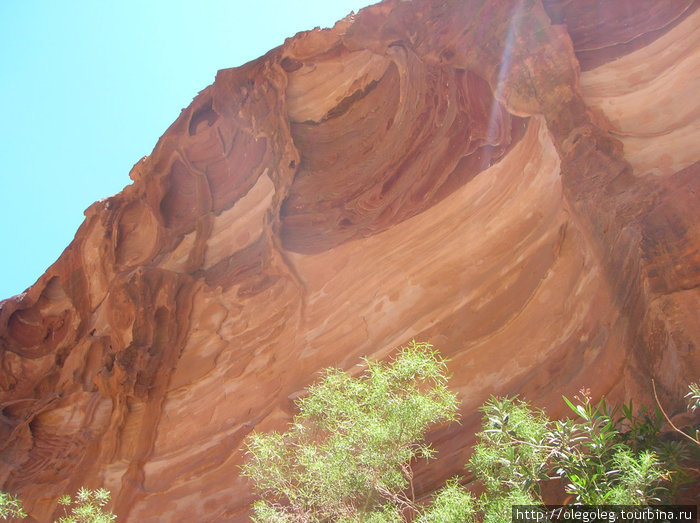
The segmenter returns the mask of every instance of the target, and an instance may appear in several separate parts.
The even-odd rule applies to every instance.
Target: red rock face
[[[560,397],[587,386],[615,401],[632,397],[650,405],[650,378],[655,378],[668,411],[674,409],[688,382],[700,376],[700,291],[699,119],[700,14],[694,1],[597,2],[452,0],[446,1],[386,1],[339,22],[333,29],[302,33],[245,67],[221,71],[131,173],[134,182],[121,193],[91,206],[75,239],[54,266],[27,292],[0,303],[0,481],[3,489],[18,494],[37,521],[51,518],[59,494],[85,486],[110,488],[120,521],[246,521],[251,486],[238,475],[242,439],[252,430],[282,429],[294,413],[293,399],[329,365],[355,370],[361,356],[383,357],[412,338],[433,343],[450,359],[451,384],[462,400],[463,424],[437,429],[432,436],[442,459],[417,473],[417,489],[427,493],[446,477],[462,471],[480,417],[476,409],[490,394],[518,394],[556,415],[562,414]]]

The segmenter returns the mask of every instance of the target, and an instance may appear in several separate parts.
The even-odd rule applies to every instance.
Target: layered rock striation
[[[131,172],[132,183],[119,194],[91,205],[75,238],[57,262],[25,293],[0,302],[0,481],[3,490],[19,494],[33,517],[44,522],[55,512],[57,496],[84,485],[111,489],[116,513],[125,521],[246,521],[251,487],[238,473],[243,438],[252,430],[282,429],[294,413],[293,402],[327,365],[353,370],[364,355],[381,359],[412,338],[433,343],[450,360],[451,384],[462,400],[463,424],[438,428],[432,435],[442,460],[417,472],[416,486],[423,493],[462,469],[480,417],[476,409],[490,394],[519,394],[554,415],[562,414],[560,397],[589,386],[596,395],[650,402],[652,377],[668,410],[673,411],[688,382],[700,377],[700,199],[700,97],[700,13],[694,0],[594,1],[385,0],[324,30],[302,32],[254,62],[218,73],[215,83],[201,92]]]

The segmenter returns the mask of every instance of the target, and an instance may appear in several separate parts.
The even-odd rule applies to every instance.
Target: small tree
[[[297,401],[299,412],[286,433],[254,434],[247,441],[248,458],[242,473],[254,480],[256,489],[265,498],[254,504],[254,521],[302,522],[323,521],[404,521],[403,512],[418,514],[420,521],[464,521],[464,511],[457,513],[447,502],[460,496],[461,502],[472,499],[454,484],[448,485],[430,508],[423,510],[416,503],[413,491],[411,461],[418,458],[431,458],[435,452],[424,440],[425,433],[433,425],[456,420],[458,402],[455,395],[447,390],[446,362],[428,344],[412,342],[389,363],[365,360],[367,370],[357,379],[338,369],[328,369],[320,381],[309,388],[307,397]],[[454,519],[446,518],[452,512]]]

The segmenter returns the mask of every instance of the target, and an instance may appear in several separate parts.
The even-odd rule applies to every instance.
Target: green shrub
[[[470,523],[476,520],[476,499],[460,485],[458,478],[454,478],[446,483],[444,487],[438,491],[432,502],[416,519],[416,523],[443,523],[447,522],[464,523]]]
[[[0,518],[7,519],[12,517],[21,518],[26,517],[26,513],[22,510],[21,500],[8,493],[0,492]]]
[[[413,342],[401,350],[396,358],[388,363],[365,360],[367,370],[357,379],[338,369],[327,369],[320,382],[310,387],[308,396],[297,401],[299,412],[286,433],[254,434],[246,441],[249,458],[243,469],[243,474],[253,479],[257,490],[265,500],[254,503],[255,521],[403,521],[403,511],[419,512],[412,491],[412,460],[433,457],[434,451],[423,439],[429,426],[456,420],[457,399],[447,388],[446,364],[430,346]]]
[[[685,397],[688,402],[688,406],[689,410],[694,411],[700,407],[700,386],[696,383],[691,383],[689,386],[689,391]]]
[[[447,389],[446,362],[428,345],[413,342],[388,363],[365,361],[367,369],[358,379],[336,369],[328,369],[320,381],[309,388],[308,396],[297,402],[299,413],[286,433],[252,434],[247,441],[248,458],[242,473],[252,479],[262,499],[253,504],[255,522],[381,522],[456,523],[476,521],[501,522],[511,521],[511,505],[543,504],[540,489],[542,482],[560,478],[574,502],[584,504],[646,504],[671,499],[675,479],[682,478],[681,470],[687,444],[662,440],[659,435],[663,419],[659,411],[650,414],[644,408],[635,413],[631,404],[612,409],[602,400],[594,405],[589,390],[582,390],[574,402],[563,398],[577,419],[551,420],[542,412],[515,398],[492,398],[482,406],[483,427],[468,466],[487,491],[478,499],[464,489],[456,477],[433,495],[430,504],[418,504],[414,498],[411,465],[416,459],[431,458],[435,453],[424,441],[425,433],[432,425],[456,420],[457,398]],[[689,395],[691,406],[700,406],[700,392],[696,385]]]
[[[110,501],[110,492],[105,489],[90,490],[82,487],[76,495],[75,500],[68,495],[62,495],[57,502],[64,507],[64,516],[59,518],[56,523],[108,523],[118,518],[113,513],[104,511],[104,506]],[[0,492],[0,519],[19,518],[24,518],[28,516],[23,510],[19,499],[7,493]]]
[[[669,471],[677,472],[680,467],[679,460],[671,461],[659,436],[662,419],[660,413],[649,415],[644,408],[634,415],[631,402],[620,415],[617,408],[611,410],[603,400],[594,406],[589,391],[582,390],[574,403],[567,398],[563,399],[579,421],[570,419],[550,421],[542,412],[515,398],[491,398],[481,409],[483,413],[483,427],[468,466],[487,489],[481,501],[484,514],[494,513],[493,502],[507,496],[524,497],[531,500],[528,504],[542,503],[539,487],[543,481],[559,478],[563,480],[565,492],[578,504],[647,504],[669,501],[673,492]],[[510,518],[510,506],[506,503],[495,511],[503,519]]]
[[[104,508],[110,499],[110,492],[104,488],[92,490],[81,487],[73,500],[68,494],[60,497],[58,503],[64,507],[64,516],[58,519],[58,523],[108,523],[116,519],[116,515],[110,512],[105,512]],[[70,507],[70,513],[67,512]]]

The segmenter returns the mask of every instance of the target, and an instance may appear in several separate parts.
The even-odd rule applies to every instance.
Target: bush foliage
[[[434,457],[435,452],[425,441],[426,432],[434,425],[457,420],[457,398],[447,388],[447,364],[430,345],[412,342],[388,363],[365,361],[366,371],[357,378],[336,369],[328,369],[318,383],[310,387],[307,396],[297,402],[299,413],[286,433],[253,433],[247,441],[248,458],[242,473],[252,479],[261,499],[254,504],[254,522],[427,522],[511,521],[511,505],[542,504],[541,490],[543,483],[559,479],[570,500],[581,504],[649,504],[670,500],[676,488],[689,478],[682,468],[690,457],[687,442],[661,440],[659,434],[663,420],[661,412],[634,411],[632,403],[611,410],[603,400],[594,404],[589,390],[581,390],[573,401],[563,398],[576,419],[550,420],[545,413],[516,398],[491,398],[481,407],[484,423],[467,468],[483,485],[486,491],[478,498],[466,490],[463,478],[453,478],[426,503],[415,501],[411,464],[417,459]],[[694,383],[688,396],[691,409],[700,406],[700,391]]]
[[[15,518],[21,518],[26,517],[26,513],[22,510],[21,500],[8,493],[0,492],[0,518],[4,519]]]
[[[108,523],[116,519],[116,515],[110,512],[105,512],[104,508],[110,500],[110,492],[103,488],[92,490],[83,487],[79,489],[74,499],[69,495],[64,495],[59,498],[58,503],[64,507],[64,516],[60,518],[57,523]]]
[[[110,512],[106,512],[104,508],[110,500],[110,492],[105,489],[98,489],[92,490],[82,487],[73,499],[70,495],[62,495],[57,502],[64,507],[64,515],[58,519],[55,523],[107,523],[116,520],[117,516]],[[19,518],[24,518],[28,515],[23,510],[19,499],[7,493],[0,492],[0,519]]]
[[[423,439],[430,426],[456,420],[457,398],[447,388],[446,365],[437,352],[425,344],[411,343],[390,363],[365,360],[366,370],[358,379],[336,369],[327,370],[320,381],[309,388],[308,396],[298,401],[299,413],[286,433],[253,434],[247,444],[249,459],[243,469],[243,474],[255,480],[256,487],[264,499],[254,504],[255,521],[360,521],[401,521],[403,510],[417,511],[412,489],[411,462],[416,459],[433,457],[434,451]],[[456,495],[449,485],[443,494],[444,499]]]

